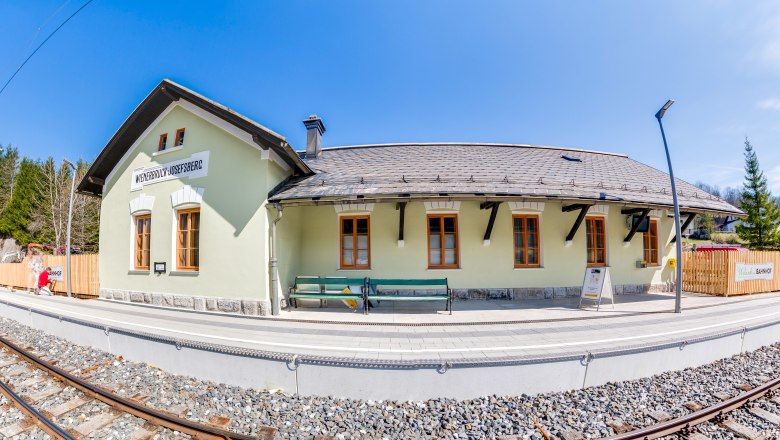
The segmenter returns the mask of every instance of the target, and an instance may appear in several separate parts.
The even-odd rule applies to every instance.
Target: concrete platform
[[[336,308],[316,308],[285,312],[279,317],[248,317],[170,309],[112,301],[87,301],[0,291],[0,315],[82,344],[89,345],[135,360],[147,362],[174,372],[246,387],[283,389],[288,392],[379,399],[467,398],[489,394],[529,394],[572,389],[695,366],[780,341],[780,293],[728,298],[686,295],[682,314],[672,314],[673,296],[654,294],[619,297],[614,310],[608,305],[599,311],[577,309],[576,299],[532,302],[469,301],[456,302],[454,316],[436,312],[437,305],[390,308],[383,303],[368,316]]]

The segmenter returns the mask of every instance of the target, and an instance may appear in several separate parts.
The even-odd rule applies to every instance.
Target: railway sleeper
[[[36,423],[32,421],[28,417],[13,424],[0,429],[0,437],[5,438],[12,438],[30,430],[36,427]]]
[[[43,390],[33,393],[27,395],[23,395],[24,400],[30,403],[36,403],[54,395],[60,393],[64,389],[62,385],[57,383],[50,386]]]
[[[759,407],[753,407],[748,410],[751,414],[764,420],[768,422],[776,425],[780,425],[780,417],[776,414],[763,409]]]
[[[632,431],[635,429],[634,427],[622,420],[617,419],[607,423],[608,426],[612,428],[612,429],[616,434],[620,434]]]
[[[156,434],[159,429],[159,426],[155,426],[148,423],[145,423],[144,425],[136,427],[136,429],[129,435],[129,440],[147,440],[151,438]]]
[[[93,416],[72,429],[80,435],[76,438],[81,438],[85,437],[91,433],[99,430],[110,424],[115,420],[124,414],[123,412],[114,410],[109,410]]]
[[[719,423],[720,426],[733,433],[746,439],[751,440],[764,440],[766,437],[751,428],[741,424],[737,422],[732,419],[727,419]]]
[[[65,402],[55,407],[47,412],[52,416],[49,418],[55,418],[59,417],[94,400],[83,396],[80,396]]]

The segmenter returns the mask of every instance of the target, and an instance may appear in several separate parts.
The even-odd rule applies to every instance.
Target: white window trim
[[[605,264],[603,267],[610,267],[610,263],[611,253],[609,243],[610,234],[609,231],[608,215],[604,214],[596,213],[592,214],[588,212],[583,220],[586,223],[585,228],[585,232],[587,235],[587,217],[598,217],[603,218],[605,226],[604,231],[605,249],[606,255]],[[586,236],[585,246],[586,252],[586,256],[585,261],[587,267],[587,238]],[[603,266],[594,266],[597,267],[601,267]],[[605,206],[604,204],[599,206]]]
[[[372,222],[371,213],[367,211],[357,211],[353,212],[344,212],[337,215],[338,220],[337,223],[337,236],[336,259],[337,262],[336,267],[336,272],[366,272],[371,271],[373,267],[371,238],[372,240]],[[369,267],[367,268],[345,269],[341,268],[341,249],[342,243],[340,242],[341,236],[341,221],[342,217],[354,217],[356,216],[365,216],[369,217]]]
[[[183,150],[185,145],[181,144],[183,145],[164,149],[166,150],[159,150],[153,153],[152,156],[154,157]]]
[[[178,229],[178,211],[183,210],[196,208],[200,209],[200,226],[199,231],[202,230],[203,212],[200,204],[185,204],[174,207],[171,226],[172,228],[171,253],[172,269],[169,273],[172,275],[191,274],[199,274],[201,267],[199,263],[198,270],[193,271],[191,270],[180,270],[178,266],[178,262],[176,248],[176,244]],[[199,256],[200,254],[200,248],[199,246]]]
[[[661,243],[661,219],[657,217],[649,217],[648,220],[656,221],[657,225],[656,238],[657,245],[658,263],[651,266],[649,265],[644,268],[655,269],[663,269],[663,259]],[[644,235],[642,238],[643,243],[642,246],[642,260],[644,260]],[[646,233],[642,233],[643,235]]]
[[[129,267],[129,271],[133,273],[139,273],[150,272],[152,263],[151,260],[151,256],[152,236],[150,231],[150,270],[136,269],[135,266],[135,254],[136,224],[135,217],[141,215],[152,215],[151,210],[145,210],[141,209],[131,213],[129,218],[130,224],[130,244]],[[151,224],[151,218],[150,220],[150,226]]]
[[[517,215],[534,215],[538,217],[539,241],[539,267],[532,267],[522,268],[515,267],[514,254],[514,217],[512,217],[511,227],[512,243],[512,268],[519,271],[536,270],[545,268],[545,263],[544,259],[545,253],[544,249],[543,226],[543,213],[540,211],[512,211],[512,216]]]
[[[512,213],[517,213],[519,214],[535,212],[540,212],[544,211],[545,203],[541,202],[524,201],[522,202],[507,202],[509,208]]]
[[[457,254],[458,268],[432,268],[429,266],[430,262],[430,241],[428,238],[425,247],[427,253],[426,258],[426,269],[434,271],[451,270],[462,270],[461,243],[460,215],[458,211],[433,209],[435,210],[426,210],[425,223],[426,232],[425,237],[429,237],[430,234],[429,229],[428,215],[455,215],[456,219],[456,232]],[[441,240],[444,240],[443,235]],[[442,254],[442,259],[445,257]],[[459,204],[461,202],[454,202]]]
[[[129,202],[129,206],[130,214],[133,216],[144,213],[148,213],[151,214],[155,200],[155,196],[151,196],[141,193],[136,197]]]
[[[441,201],[428,201],[424,202],[426,212],[444,213],[449,212],[458,213],[460,209],[461,201],[456,201],[443,200]]]
[[[205,189],[200,187],[194,187],[186,185],[171,194],[171,204],[174,209],[183,209],[184,206],[193,207],[198,207],[201,205],[203,196]]]
[[[340,215],[361,215],[358,213],[368,213],[372,212],[374,207],[374,203],[345,203],[343,204],[335,204],[334,207],[336,212]]]
[[[175,272],[178,274],[184,272],[200,273],[200,264],[197,271],[185,271],[179,270],[177,257],[176,246],[178,228],[178,211],[182,210],[200,208],[200,221],[202,227],[203,215],[201,204],[203,195],[206,189],[198,187],[193,187],[186,185],[171,194],[171,201],[173,212],[171,227],[172,228],[171,241],[171,265],[172,269],[171,273]]]

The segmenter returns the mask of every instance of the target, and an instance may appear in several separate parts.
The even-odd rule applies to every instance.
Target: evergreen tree
[[[760,169],[758,159],[747,137],[745,143],[745,183],[741,196],[740,207],[748,216],[737,227],[737,233],[740,238],[748,243],[751,248],[757,250],[763,250],[776,248],[778,244],[778,227],[780,227],[780,209],[769,191],[766,177]]]
[[[38,186],[38,182],[42,178],[40,165],[34,161],[24,158],[20,164],[14,182],[10,199],[0,217],[0,235],[13,237],[23,246],[35,241],[36,228],[31,222],[35,211],[42,208],[39,206],[41,197]]]
[[[19,156],[18,151],[10,146],[4,147],[0,146],[0,217],[4,209],[10,200],[14,181],[16,174]]]

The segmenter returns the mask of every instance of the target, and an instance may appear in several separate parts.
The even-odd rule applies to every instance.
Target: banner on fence
[[[735,280],[737,282],[756,280],[773,280],[774,263],[770,262],[769,263],[759,264],[736,263]]]
[[[51,266],[51,271],[49,275],[49,279],[55,281],[60,281],[60,282],[64,281],[64,271],[62,266]]]

